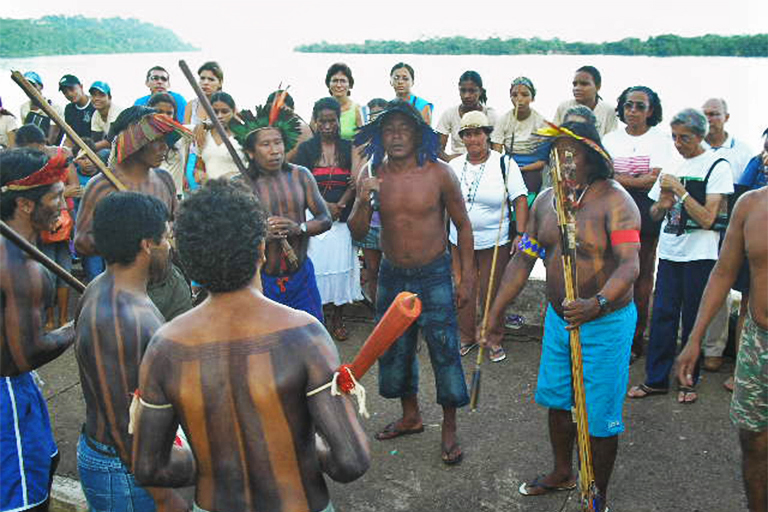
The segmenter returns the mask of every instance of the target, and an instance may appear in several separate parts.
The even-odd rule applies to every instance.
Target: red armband
[[[618,245],[626,243],[640,243],[640,234],[639,230],[621,230],[619,231],[613,231],[610,236],[612,245]]]

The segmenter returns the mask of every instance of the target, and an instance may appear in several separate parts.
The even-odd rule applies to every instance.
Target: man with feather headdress
[[[295,146],[300,133],[299,122],[296,116],[283,106],[287,92],[283,91],[272,104],[257,108],[255,114],[247,110],[240,111],[241,124],[232,127],[232,131],[248,156],[249,164],[246,181],[267,211],[266,261],[261,270],[263,291],[267,297],[280,303],[310,313],[322,322],[322,302],[316,282],[314,268],[307,254],[309,237],[326,232],[332,225],[331,216],[309,169],[286,162],[285,154]],[[314,217],[306,219],[307,209]]]

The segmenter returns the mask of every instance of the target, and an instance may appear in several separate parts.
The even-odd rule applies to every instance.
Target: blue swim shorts
[[[610,437],[623,433],[622,409],[628,383],[629,362],[637,315],[634,302],[626,306],[582,325],[580,329],[588,421],[590,435],[597,437]],[[535,399],[538,404],[553,409],[570,410],[573,406],[569,333],[566,329],[567,322],[558,315],[550,303],[547,309],[541,358]]]
[[[0,512],[15,512],[29,509],[45,501],[48,497],[48,492],[52,459],[58,452],[53,437],[46,403],[30,371],[14,377],[0,377]]]
[[[316,280],[314,267],[309,257],[306,257],[304,262],[295,273],[281,276],[272,276],[261,271],[263,292],[265,296],[279,303],[311,314],[322,323],[323,321],[322,302]]]
[[[427,265],[416,268],[398,268],[386,259],[381,261],[377,293],[376,316],[377,323],[398,294],[403,291],[417,293],[422,302],[422,313],[416,322],[390,348],[379,360],[379,390],[382,397],[389,398],[400,398],[418,393],[419,367],[416,352],[420,328],[427,344],[435,376],[438,404],[450,407],[462,407],[469,402],[467,388],[459,351],[460,347],[453,288],[450,255],[446,252]]]

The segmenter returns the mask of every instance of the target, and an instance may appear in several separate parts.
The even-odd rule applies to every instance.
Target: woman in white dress
[[[490,147],[490,134],[493,128],[486,115],[478,111],[472,111],[462,117],[460,135],[467,150],[466,154],[452,160],[449,164],[459,180],[470,220],[474,237],[475,267],[478,273],[476,281],[477,285],[465,306],[458,309],[458,321],[461,339],[461,354],[466,355],[477,346],[478,304],[483,307],[487,295],[492,259],[501,220],[502,224],[492,294],[497,290],[504,269],[517,244],[516,233],[525,231],[528,214],[527,190],[517,164],[509,155],[502,155]],[[457,286],[460,278],[456,228],[451,224],[449,234]],[[503,346],[499,345],[489,347],[489,357],[492,362],[500,362],[506,358]],[[511,214],[512,204],[516,214],[516,225],[512,227]]]

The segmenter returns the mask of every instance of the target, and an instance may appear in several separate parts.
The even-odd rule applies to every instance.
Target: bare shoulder
[[[605,188],[603,192],[604,197],[613,201],[622,202],[630,202],[635,203],[631,196],[622,185],[613,179],[607,179],[605,182]]]

